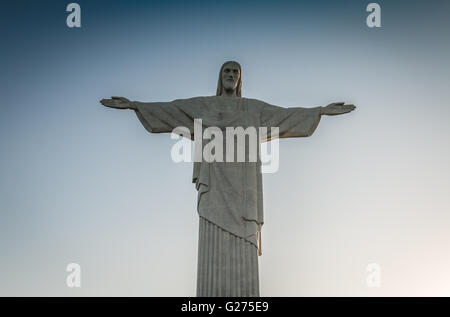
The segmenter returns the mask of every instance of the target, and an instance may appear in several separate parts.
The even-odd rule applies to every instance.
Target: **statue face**
[[[238,65],[234,63],[229,63],[224,66],[222,73],[222,81],[223,89],[228,90],[235,90],[237,87],[241,74],[240,75],[240,70]]]

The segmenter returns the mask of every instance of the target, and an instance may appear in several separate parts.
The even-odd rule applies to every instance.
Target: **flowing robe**
[[[193,181],[198,192],[197,209],[200,218],[197,284],[197,296],[259,296],[259,288],[257,250],[260,246],[257,236],[264,221],[263,214],[262,174],[259,143],[275,138],[304,137],[312,135],[320,120],[320,107],[312,108],[282,108],[255,99],[220,96],[207,96],[176,100],[169,102],[134,102],[137,116],[145,128],[152,133],[172,132],[176,127],[187,127],[191,133],[190,139],[194,140],[194,119],[202,119],[202,137],[204,129],[216,127],[223,131],[225,144],[226,127],[243,128],[254,127],[258,133],[260,127],[268,127],[268,134],[258,134],[256,161],[249,161],[249,141],[245,141],[245,162],[228,162],[225,158],[227,149],[224,145],[224,162],[208,162],[203,158],[198,162],[194,162]],[[279,128],[279,135],[270,135],[271,127]],[[201,138],[204,146],[211,141]],[[239,148],[235,148],[236,155]]]

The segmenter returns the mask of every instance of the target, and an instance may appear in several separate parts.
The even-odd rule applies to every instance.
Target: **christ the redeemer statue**
[[[355,109],[355,106],[342,103],[333,103],[325,107],[303,108],[299,107],[285,108],[272,105],[259,100],[241,97],[241,67],[237,62],[231,61],[223,64],[220,70],[216,95],[175,100],[170,102],[143,102],[131,101],[122,97],[100,100],[104,106],[119,109],[132,109],[148,132],[153,133],[169,133],[178,127],[187,127],[191,133],[191,139],[194,139],[194,119],[202,119],[202,129],[209,127],[216,127],[224,131],[228,127],[280,128],[278,135],[267,135],[259,139],[257,161],[233,162],[202,160],[194,162],[193,181],[198,192],[199,236],[198,251],[197,296],[259,296],[258,257],[261,253],[261,228],[263,220],[261,160],[259,154],[259,143],[275,138],[307,137],[313,135],[322,115],[337,115],[347,113]],[[250,142],[245,142],[246,153]]]

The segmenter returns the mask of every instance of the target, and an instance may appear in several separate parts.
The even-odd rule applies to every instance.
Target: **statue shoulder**
[[[179,98],[172,101],[172,103],[176,103],[188,105],[201,105],[208,104],[215,96],[195,96],[197,97],[183,98]]]
[[[242,98],[246,100],[249,107],[257,108],[257,109],[261,110],[269,108],[273,106],[268,103],[258,99],[250,98]]]

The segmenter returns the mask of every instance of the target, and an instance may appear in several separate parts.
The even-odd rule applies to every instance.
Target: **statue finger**
[[[113,107],[113,105],[111,103],[107,102],[102,102],[103,105],[107,107]]]
[[[350,111],[354,110],[355,108],[355,106],[351,104],[350,105],[346,105],[346,107],[344,107]]]

